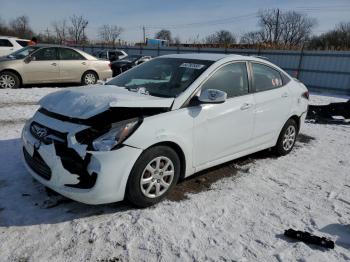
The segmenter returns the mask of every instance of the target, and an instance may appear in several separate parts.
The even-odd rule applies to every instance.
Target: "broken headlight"
[[[112,126],[110,130],[106,133],[94,140],[92,144],[94,149],[98,151],[108,151],[120,144],[136,130],[140,123],[140,120],[137,118],[133,118],[135,119],[131,119],[112,124]]]

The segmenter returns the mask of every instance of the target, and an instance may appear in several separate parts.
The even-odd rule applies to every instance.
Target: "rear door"
[[[23,70],[26,83],[39,83],[56,82],[60,82],[60,73],[58,56],[56,47],[51,47],[47,48],[42,48],[32,54],[31,55],[32,60],[28,63],[24,62],[23,66]]]
[[[58,48],[60,61],[59,60],[60,72],[60,78],[65,82],[80,82],[83,74],[87,71],[88,67],[88,60],[76,51],[72,49],[68,48]]]
[[[210,89],[215,89],[223,91],[227,93],[227,99],[224,103],[218,104],[203,104],[189,108],[190,114],[194,115],[194,166],[199,169],[205,168],[214,162],[228,159],[234,154],[249,148],[250,142],[252,136],[254,120],[254,103],[253,94],[249,94],[249,88],[246,62],[235,62],[224,65],[220,68],[202,85],[201,90]]]
[[[257,146],[258,145],[272,142],[278,135],[289,115],[291,102],[290,95],[287,83],[284,82],[281,72],[271,66],[261,63],[255,62],[251,62],[252,77],[255,103],[255,124],[253,137]]]
[[[14,51],[14,47],[12,43],[7,39],[1,39],[0,37],[0,57],[3,56],[5,56],[13,52]]]

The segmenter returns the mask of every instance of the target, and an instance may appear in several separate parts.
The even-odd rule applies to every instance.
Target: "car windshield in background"
[[[132,69],[118,76],[107,83],[108,84],[123,87],[131,91],[135,91],[142,90],[142,92],[150,95],[162,97],[176,97],[181,93],[211,65],[213,61],[173,58],[157,58]]]
[[[15,59],[22,59],[26,57],[32,53],[36,50],[40,48],[41,47],[35,46],[29,46],[25,47],[8,55],[8,57]]]
[[[28,45],[29,41],[20,40],[16,40],[17,43],[23,47],[26,47]]]
[[[119,61],[125,61],[132,62],[137,60],[141,58],[143,56],[139,55],[130,55],[132,56],[128,56],[124,58],[121,60]]]

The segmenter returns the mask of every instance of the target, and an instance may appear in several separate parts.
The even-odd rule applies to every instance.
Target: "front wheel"
[[[163,200],[177,182],[180,174],[180,161],[176,152],[168,146],[156,146],[144,151],[136,162],[132,170],[127,184],[126,195],[127,200],[136,206],[143,207],[147,207],[155,204]]]
[[[283,127],[278,139],[277,143],[275,147],[275,152],[279,155],[285,155],[289,153],[293,148],[295,143],[298,132],[297,125],[294,119],[289,119]]]

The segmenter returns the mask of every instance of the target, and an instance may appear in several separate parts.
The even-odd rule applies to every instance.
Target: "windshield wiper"
[[[145,95],[149,95],[149,91],[146,91],[148,90],[144,87],[130,88],[132,87],[127,87],[125,88],[131,92],[134,92]]]

